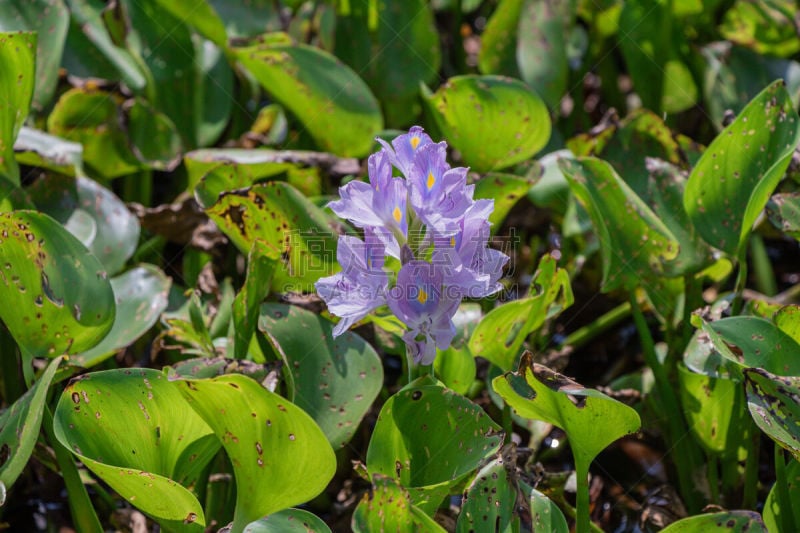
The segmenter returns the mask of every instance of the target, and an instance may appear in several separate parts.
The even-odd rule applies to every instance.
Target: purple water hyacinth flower
[[[368,229],[365,233],[365,241],[346,235],[340,236],[337,245],[337,259],[342,268],[341,272],[318,280],[315,285],[317,293],[327,304],[329,311],[342,319],[333,329],[333,337],[339,336],[374,309],[385,304],[388,282],[388,274],[382,270],[385,257],[385,247],[374,232]]]
[[[338,216],[348,219],[359,228],[373,228],[377,236],[384,244],[389,254],[399,258],[401,242],[405,242],[408,229],[407,199],[408,195],[405,180],[392,177],[392,167],[386,152],[382,151],[370,156],[368,162],[368,171],[370,183],[354,180],[339,189],[340,200],[329,202],[329,206]]]
[[[410,128],[409,133],[398,136],[392,141],[391,146],[385,141],[379,138],[377,140],[383,147],[388,156],[391,163],[400,170],[404,176],[410,175],[415,156],[417,150],[427,145],[432,144],[431,138],[424,132],[423,128],[416,126]]]
[[[456,332],[452,319],[461,300],[456,291],[449,291],[444,281],[444,272],[434,264],[419,260],[414,260],[403,265],[398,273],[396,286],[389,291],[388,304],[393,313],[410,328],[403,336],[409,353],[417,364],[429,365],[434,361],[437,347],[443,350],[449,346]]]

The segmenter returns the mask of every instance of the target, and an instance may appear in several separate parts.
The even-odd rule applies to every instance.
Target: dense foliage
[[[315,531],[786,531],[800,531],[800,169],[796,149],[800,139],[800,40],[795,3],[783,0],[336,0],[6,0],[0,4],[0,416],[0,522],[13,531]]]

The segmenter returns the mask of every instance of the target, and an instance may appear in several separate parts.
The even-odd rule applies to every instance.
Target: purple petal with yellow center
[[[383,146],[392,164],[400,170],[403,175],[409,176],[415,155],[419,149],[427,145],[432,144],[432,140],[424,131],[420,126],[414,126],[410,128],[409,133],[398,136],[392,141],[391,146],[385,141],[381,139],[377,139]]]

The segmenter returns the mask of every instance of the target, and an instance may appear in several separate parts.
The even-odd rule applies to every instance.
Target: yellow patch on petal
[[[419,144],[421,140],[419,137],[412,137],[410,141],[411,146],[413,150],[415,150]]]
[[[455,247],[456,241],[454,236],[450,238],[450,245],[451,247]]]
[[[422,304],[425,304],[428,298],[428,296],[426,292],[421,288],[420,287],[419,292],[419,293],[417,297],[418,302]]]
[[[432,188],[436,181],[436,180],[432,172],[429,172],[427,179],[426,185],[429,190]]]
[[[402,219],[402,213],[400,209],[396,206],[393,211],[392,213],[393,217],[397,223],[400,223]]]

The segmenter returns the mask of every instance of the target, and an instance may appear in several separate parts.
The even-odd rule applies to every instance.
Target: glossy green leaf
[[[48,104],[56,88],[60,63],[68,28],[69,14],[62,0],[13,0],[5,2],[0,12],[0,31],[37,31],[38,39],[36,54],[36,79],[32,102],[34,108],[41,110]]]
[[[0,174],[19,186],[19,170],[14,157],[14,142],[29,111],[34,89],[37,38],[35,33],[15,32],[17,33],[0,33],[0,64],[4,65],[0,73]]]
[[[500,74],[515,77],[520,77],[517,61],[516,46],[520,19],[526,0],[501,0],[489,18],[481,38],[481,47],[478,58],[478,66],[482,74]]]
[[[796,374],[789,377],[783,377],[769,372],[761,368],[750,368],[744,370],[747,402],[750,413],[757,426],[772,439],[792,454],[796,460],[800,460],[800,378]]]
[[[537,180],[526,177],[522,177],[511,174],[497,173],[492,172],[486,175],[477,181],[474,195],[475,199],[493,199],[495,208],[489,217],[493,232],[497,231],[511,209],[520,199],[524,197]]]
[[[264,37],[258,45],[235,49],[237,58],[275,99],[295,115],[321,149],[343,156],[365,156],[371,148],[374,136],[384,127],[378,104],[367,86],[356,73],[329,54],[319,49],[300,44],[292,44],[287,37],[278,34]]]
[[[479,470],[475,477],[465,490],[465,495],[456,526],[456,533],[467,533],[490,528],[494,531],[501,532],[505,531],[512,521],[517,505],[517,488],[513,482],[513,472],[516,467],[514,463],[507,464],[501,456],[487,464]],[[512,475],[508,475],[511,468]]]
[[[780,307],[774,315],[773,320],[776,326],[782,331],[788,335],[796,342],[800,345],[800,305],[795,304],[791,304]]]
[[[61,361],[59,356],[50,362],[46,369],[29,390],[0,414],[0,481],[6,489],[11,487],[22,472],[29,460],[39,435],[49,387]],[[3,354],[7,357],[12,354]]]
[[[563,159],[560,164],[573,192],[582,206],[589,212],[601,246],[603,262],[603,293],[622,287],[632,289],[643,284],[643,280],[666,276],[668,272],[668,263],[676,258],[679,251],[679,245],[672,233],[641,198],[622,180],[609,163],[592,157],[573,159]]]
[[[19,163],[54,170],[64,175],[73,176],[82,171],[82,164],[83,148],[81,144],[57,137],[35,129],[23,126],[20,130],[14,146],[15,156]]]
[[[708,453],[721,454],[728,452],[736,453],[738,447],[750,425],[742,416],[745,407],[743,390],[740,383],[722,378],[715,378],[692,372],[683,365],[678,365],[678,379],[681,404],[690,429],[701,445]]]
[[[535,489],[530,490],[530,502],[532,525],[532,533],[567,533],[570,531],[565,518],[562,512],[556,504],[549,498]]]
[[[102,265],[81,243],[57,222],[46,215],[31,211],[17,211],[0,215],[0,299],[5,303],[0,310],[0,316],[19,345],[30,354],[40,357],[79,353],[97,344],[111,328],[115,314],[113,291]]]
[[[789,497],[789,508],[783,507],[780,500],[778,482],[771,489],[766,499],[762,513],[764,523],[766,527],[767,531],[781,531],[786,515],[790,515],[793,524],[800,524],[800,510],[792,503],[800,501],[800,462],[793,460],[788,463],[785,468],[787,494]]]
[[[318,315],[295,306],[268,303],[262,305],[258,323],[259,328],[282,359],[291,375],[290,398],[317,422],[334,448],[339,448],[348,442],[353,435],[379,393],[383,384],[383,368],[380,358],[373,348],[357,334],[349,332],[333,339],[333,324]]]
[[[280,255],[276,249],[264,241],[254,240],[248,256],[247,273],[245,283],[236,297],[233,304],[233,318],[235,335],[234,342],[234,358],[241,359],[245,357],[253,335],[256,330],[260,305],[268,294],[272,280]]]
[[[205,523],[202,507],[192,493],[180,483],[192,483],[220,446],[210,427],[189,407],[175,386],[159,371],[148,369],[119,369],[87,374],[69,384],[61,396],[54,414],[54,431],[58,440],[81,459],[84,464],[131,504],[158,522],[162,527],[171,531],[204,531]]]
[[[745,245],[754,222],[766,204],[775,187],[783,176],[800,138],[797,115],[782,82],[778,81],[768,87],[752,100],[730,125],[716,137],[693,169],[685,189],[684,202],[687,213],[701,236],[712,245],[732,255],[737,255]]]
[[[469,400],[443,387],[430,377],[422,377],[408,385],[384,403],[374,429],[367,453],[367,469],[372,474],[380,474],[395,479],[406,489],[414,489],[412,502],[432,514],[456,482],[476,469],[482,461],[496,452],[502,443],[502,433],[500,427],[492,421],[480,407]]]
[[[168,376],[171,380],[182,378],[202,379],[215,377],[227,374],[242,374],[262,383],[268,378],[272,381],[270,375],[280,370],[280,363],[274,362],[263,364],[255,363],[251,361],[234,359],[222,357],[202,357],[191,359],[183,360],[168,367]]]
[[[578,469],[587,472],[589,464],[600,452],[617,439],[635,432],[641,427],[640,418],[634,409],[593,389],[587,389],[575,382],[541,365],[533,363],[530,352],[525,352],[516,372],[508,372],[494,379],[492,385],[494,389],[516,413],[526,418],[548,422],[564,430],[567,434]]]
[[[577,0],[527,0],[520,15],[516,48],[516,57],[521,79],[537,92],[551,109],[557,109],[561,100],[568,88],[567,84],[569,75],[568,52],[568,41],[576,14]]]
[[[29,188],[30,194],[39,209],[63,224],[102,262],[108,274],[113,275],[122,269],[137,247],[140,233],[140,225],[138,220],[115,194],[95,181],[84,177],[72,178],[56,174],[51,174],[39,180]]]
[[[422,109],[419,100],[419,84],[432,82],[437,79],[441,61],[441,48],[432,10],[427,0],[385,0],[380,4],[378,17],[374,15],[372,0],[350,0],[347,15],[341,7],[336,19],[335,54],[346,63],[365,80],[381,103],[388,122],[393,126],[409,126]]]
[[[481,356],[504,370],[511,369],[520,352],[524,339],[543,325],[546,319],[553,317],[572,304],[573,298],[568,272],[557,267],[556,260],[547,253],[542,258],[531,283],[531,294],[524,298],[505,303],[495,308],[484,317],[475,329],[470,338],[469,345],[470,351],[476,356]]]
[[[238,530],[254,520],[316,497],[327,485],[334,473],[336,465],[335,455],[321,430],[308,414],[284,398],[267,390],[253,380],[243,375],[226,375],[208,380],[188,380],[175,382],[179,389],[195,411],[212,427],[232,462],[238,495],[234,517],[233,529]]]
[[[362,497],[353,514],[351,526],[355,533],[369,533],[377,531],[390,531],[400,533],[438,533],[446,531],[432,519],[417,507],[412,504],[409,493],[391,477],[376,474],[372,476],[373,484],[371,490]]]
[[[479,172],[486,172],[503,168],[528,159],[542,149],[550,139],[551,123],[547,108],[543,101],[522,82],[506,77],[465,75],[451,78],[434,93],[424,92],[424,99],[440,130],[450,145],[461,153],[464,164]]]
[[[713,377],[721,377],[740,381],[742,377],[742,370],[748,367],[759,367],[775,374],[788,376],[800,375],[800,344],[768,320],[758,317],[736,316],[702,324],[702,329],[697,331],[690,342],[684,355],[684,361],[687,367],[696,372]]]
[[[299,509],[285,509],[265,517],[246,525],[244,529],[244,533],[330,533],[330,529],[324,521],[315,515],[307,511]]]
[[[800,193],[784,193],[773,195],[769,200],[766,207],[770,222],[777,228],[800,241]]]
[[[98,363],[119,350],[133,343],[153,326],[167,307],[171,280],[158,267],[144,264],[127,271],[111,280],[116,304],[116,314],[112,328],[99,344],[70,358],[70,363],[88,368]]]
[[[725,16],[719,29],[723,37],[735,43],[749,47],[759,54],[787,57],[800,51],[800,40],[794,28],[794,19],[796,4],[790,0],[737,0],[733,6],[725,12]]]
[[[660,531],[664,533],[723,533],[736,532],[759,533],[768,533],[759,513],[753,511],[735,510],[691,516],[674,522]]]
[[[248,189],[223,193],[215,204],[207,210],[208,215],[243,253],[248,253],[253,242],[258,239],[271,243],[279,248],[282,255],[281,262],[273,278],[273,290],[277,292],[297,291],[302,292],[313,291],[313,283],[323,276],[331,274],[335,268],[334,255],[336,248],[336,236],[333,232],[333,219],[312,203],[293,187],[283,182],[270,182],[256,185]]]

